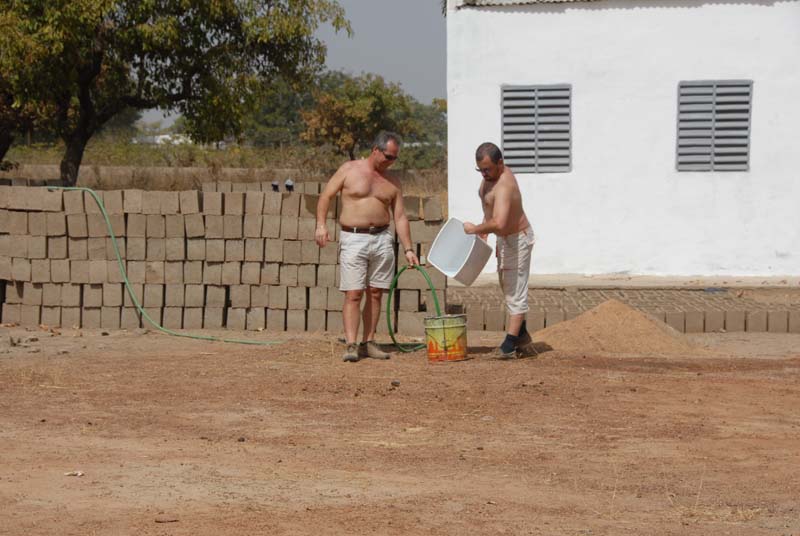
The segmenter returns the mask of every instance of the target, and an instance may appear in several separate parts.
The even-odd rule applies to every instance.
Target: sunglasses
[[[476,167],[475,170],[483,175],[489,174],[488,173],[492,170],[489,168],[482,168]]]
[[[389,161],[395,161],[398,157],[397,155],[393,155],[382,152],[383,156]]]

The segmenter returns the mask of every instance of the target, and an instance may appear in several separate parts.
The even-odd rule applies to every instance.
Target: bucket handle
[[[386,311],[387,324],[390,336],[395,346],[402,352],[409,353],[426,347],[425,344],[419,343],[404,344],[398,343],[395,337],[391,319],[391,312],[392,298],[399,278],[409,267],[418,270],[424,277],[429,287],[432,296],[437,317],[441,317],[441,311],[435,289],[429,276],[425,269],[419,265],[407,265],[402,267],[394,277],[389,290],[389,294],[387,302]]]

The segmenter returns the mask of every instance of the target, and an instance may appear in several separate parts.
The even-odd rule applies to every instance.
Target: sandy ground
[[[498,362],[487,355],[500,334],[470,333],[471,361],[428,365],[424,352],[346,365],[339,360],[340,347],[333,336],[281,333],[284,345],[259,347],[202,342],[149,333],[52,332],[3,327],[0,336],[0,535],[428,534],[552,534],[798,535],[800,524],[800,335],[722,334],[694,336],[693,341],[713,346],[722,356],[622,357],[546,352],[535,358]]]

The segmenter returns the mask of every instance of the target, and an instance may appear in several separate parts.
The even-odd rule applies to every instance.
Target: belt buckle
[[[374,230],[377,228],[374,226],[369,226],[368,231],[369,234],[375,234]]]

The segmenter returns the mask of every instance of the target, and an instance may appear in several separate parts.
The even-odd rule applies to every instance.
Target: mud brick
[[[89,191],[84,192],[84,208],[86,214],[100,214],[102,213],[96,199]],[[102,203],[102,191],[95,192],[100,199]]]
[[[283,262],[283,240],[277,239],[265,239],[265,261],[269,263],[270,262]]]
[[[296,220],[300,213],[300,207],[301,195],[296,193],[287,193],[282,195],[281,215],[285,217],[294,217]]]
[[[41,306],[37,305],[27,305],[23,304],[20,309],[20,325],[27,326],[38,326],[41,322]]]
[[[147,234],[147,223],[148,219],[147,216],[140,214],[127,214],[127,222],[126,237],[146,238]]]
[[[335,287],[336,275],[335,265],[318,265],[317,268],[317,286],[322,287]]]
[[[283,263],[300,264],[302,262],[302,243],[299,241],[288,240],[283,242]]]
[[[221,262],[225,260],[225,241],[221,239],[205,240],[205,260],[215,262]]]
[[[164,285],[158,284],[144,284],[144,294],[143,307],[164,307]]]
[[[103,201],[106,211],[110,215],[119,215],[124,214],[123,190],[108,190],[103,192]]]
[[[184,238],[168,238],[165,240],[166,260],[171,261],[181,261],[186,259],[186,250],[185,252],[186,243]]]
[[[306,331],[306,310],[286,310],[286,327],[287,331]]]
[[[425,334],[424,323],[425,313],[418,313],[403,311],[399,311],[397,314],[397,331],[404,334],[414,336],[421,336]]]
[[[67,241],[68,245],[68,257],[72,260],[88,260],[88,239],[84,238],[75,238],[69,237]]]
[[[70,260],[70,270],[71,282],[76,283],[89,283],[89,261],[85,260]]]
[[[82,286],[77,284],[65,284],[63,285],[55,285],[59,287],[59,293],[60,301],[58,305],[65,307],[79,307],[81,303]]]
[[[64,212],[67,214],[85,214],[83,198],[83,192],[79,191],[64,191],[63,194]]]
[[[746,323],[746,312],[742,310],[727,310],[725,313],[725,328],[726,332],[736,332],[745,331]]]
[[[183,191],[179,192],[179,203],[180,213],[185,215],[188,214],[198,214],[200,211],[200,202],[199,193],[195,190],[188,191]]]
[[[0,259],[0,280],[12,280],[12,259],[7,256],[2,256]],[[0,282],[0,286],[2,286],[2,282]]]
[[[423,216],[426,222],[441,222],[444,218],[444,214],[441,200],[437,197],[428,197],[423,199]]]
[[[21,304],[12,304],[7,302],[2,304],[2,322],[6,324],[20,324],[21,318]]]
[[[263,262],[264,258],[264,239],[260,238],[247,238],[245,242],[244,261]]]
[[[788,323],[788,333],[800,333],[800,311],[796,310],[789,312]]]
[[[102,286],[102,305],[109,307],[121,307],[123,304],[123,286],[120,284],[104,283]]]
[[[266,311],[264,307],[254,307],[246,311],[246,329],[252,331],[260,331],[265,329],[266,325]]]
[[[286,331],[286,311],[282,309],[275,309],[271,308],[266,311],[267,315],[266,322],[266,329],[270,331]]]
[[[281,265],[280,270],[280,284],[286,286],[297,286],[298,282],[298,265]]]
[[[146,259],[146,251],[147,240],[146,238],[136,237],[136,238],[127,238],[126,258],[129,260],[135,260],[140,261]]]
[[[209,285],[220,285],[222,281],[222,262],[210,262],[206,261],[203,265],[203,283]]]
[[[338,242],[329,242],[324,248],[320,248],[319,257],[319,265],[334,265],[338,263]]]
[[[410,224],[412,240],[416,242],[425,242],[432,243],[435,239],[441,227],[440,223],[436,222],[416,221],[412,221]]]
[[[82,304],[85,307],[98,308],[103,305],[103,284],[87,284],[82,286],[83,293]]]
[[[17,210],[29,210],[27,196],[25,195],[27,190],[27,182],[22,182],[22,183],[14,185],[10,187],[6,187],[2,190],[6,193],[4,208],[7,208]]]
[[[120,270],[119,262],[116,260],[106,260],[107,283],[121,283],[124,281],[122,272]],[[51,272],[53,269],[53,262],[56,262],[51,260]],[[123,267],[125,266],[125,262],[123,259]]]
[[[8,256],[11,256],[23,258],[28,258],[28,241],[29,237],[27,235],[19,236],[12,236],[6,235],[8,240]]]
[[[151,321],[158,324],[162,324],[163,316],[163,309],[159,307],[151,307],[149,308],[143,308],[144,312]],[[148,328],[152,327],[151,323],[143,315],[142,322],[143,326]]]
[[[117,256],[114,247],[114,241],[116,241],[117,249],[121,258],[126,260],[127,256],[127,237],[117,237],[115,238],[109,237],[105,239],[106,260],[116,260]]]
[[[684,333],[686,329],[685,320],[685,313],[681,311],[665,311],[665,323],[677,331]]]
[[[403,290],[428,290],[429,286],[425,278],[422,273],[416,270],[406,270],[398,280],[397,288]],[[430,271],[426,266],[426,272],[427,270],[432,280],[433,278]]]
[[[319,199],[319,195],[311,195],[305,194],[301,196],[299,208],[299,214],[300,218],[316,218],[316,210]],[[329,217],[333,217],[333,215],[329,213]]]
[[[226,215],[223,218],[223,238],[230,239],[241,239],[243,236],[243,217],[240,215]]]
[[[323,332],[326,328],[326,312],[323,310],[308,310],[306,313],[306,330],[310,332]]]
[[[282,212],[282,203],[283,197],[281,193],[268,191],[264,195],[263,214],[276,215],[280,215]]]
[[[788,327],[789,315],[788,311],[782,310],[775,311],[768,311],[767,320],[767,328],[769,333],[788,333]]]
[[[723,311],[715,310],[709,310],[705,312],[705,324],[704,328],[705,332],[720,332],[724,330],[724,321],[725,319]]]
[[[218,191],[216,182],[206,182],[202,183],[202,192],[214,192]]]
[[[747,332],[767,332],[767,311],[748,311],[746,315],[746,325],[745,327]]]
[[[305,264],[318,264],[319,260],[319,256],[320,250],[319,246],[313,241],[300,241],[301,247],[301,262]]]
[[[164,263],[164,283],[171,285],[180,285],[184,284],[184,263],[179,261],[169,261]]]
[[[106,238],[101,238],[96,237],[87,239],[87,251],[89,260],[106,260]]]
[[[222,307],[206,307],[204,310],[204,314],[203,329],[221,329],[223,326],[225,308]]]
[[[419,312],[420,302],[420,290],[397,290],[396,303],[396,310],[408,312]]]
[[[144,283],[131,283],[131,289],[140,306],[143,300],[144,294]],[[123,307],[133,307],[135,306],[134,302],[129,293],[126,288],[123,297]]]
[[[344,301],[344,293],[335,288],[331,287],[332,288],[328,288],[326,309],[330,311],[341,311],[343,307]]]
[[[59,236],[65,236],[67,232],[66,214],[60,212],[46,213],[46,235],[52,237]]]
[[[306,265],[300,265],[298,268],[298,285],[302,286],[311,287],[316,286],[316,277],[317,265],[311,264]]]
[[[163,261],[147,261],[145,264],[145,283],[156,284],[164,284],[165,280],[164,263]]]
[[[61,307],[43,306],[41,309],[41,324],[47,326],[61,326]]]
[[[327,307],[327,299],[328,289],[321,287],[310,287],[308,290],[308,309],[315,310],[325,310]]]
[[[132,283],[145,283],[146,275],[146,263],[142,261],[128,261],[126,267],[128,280]],[[77,282],[75,276],[74,277],[75,264],[74,261],[71,265],[71,269],[73,274],[72,281]]]
[[[24,291],[24,282],[16,282],[8,281],[5,285],[5,303],[21,304]]]
[[[269,285],[269,305],[270,309],[286,309],[288,304],[288,290],[286,286],[280,285]]]
[[[245,214],[250,215],[259,215],[263,213],[264,203],[264,193],[259,191],[250,191],[245,194]]]
[[[163,327],[170,329],[181,329],[183,326],[183,307],[165,307],[163,310]]]
[[[564,311],[560,308],[545,308],[545,326],[548,327],[556,324],[564,320]],[[494,316],[502,316],[504,321],[505,317],[505,308],[497,309],[493,311]],[[487,310],[485,319],[488,323],[489,312]]]
[[[703,333],[705,328],[704,326],[705,314],[701,311],[685,311],[685,333]]]
[[[244,261],[244,242],[240,239],[236,240],[225,240],[225,261],[237,261],[239,262]]]
[[[269,287],[265,285],[253,285],[249,287],[250,289],[250,306],[255,308],[260,307],[269,307]]]
[[[68,248],[67,246],[68,242],[67,237],[61,236],[49,237],[47,240],[47,245],[48,257],[52,259],[66,259],[68,256]]]
[[[236,285],[241,284],[241,262],[224,262],[222,268],[222,285]]]
[[[245,262],[242,264],[241,281],[242,284],[253,285],[258,285],[261,281],[261,263],[257,262]]]
[[[305,310],[308,305],[308,291],[307,287],[288,287],[288,301],[287,308],[294,310]]]
[[[101,307],[101,327],[105,329],[119,329],[121,324],[121,307]]]
[[[14,240],[10,235],[6,235],[0,234],[0,256],[10,257],[12,254],[12,240]],[[18,255],[20,253],[14,249],[13,253]],[[51,237],[54,239],[60,238],[58,237]],[[50,240],[48,240],[48,245],[49,247]]]
[[[168,306],[170,301],[177,299],[175,296],[171,296],[171,292],[178,292],[182,292],[182,306],[189,307],[203,307],[205,304],[205,288],[203,285],[193,284],[183,286],[181,285],[174,285],[176,289],[171,291],[170,288],[172,285],[168,286],[167,291],[167,296]],[[179,291],[177,287],[183,290]]]
[[[31,282],[36,283],[49,283],[51,275],[50,272],[50,261],[47,259],[37,259],[31,261]]]
[[[185,223],[184,216],[175,214],[177,215],[165,215],[165,234],[166,238],[182,238],[186,236],[185,227]]]
[[[127,189],[123,191],[123,209],[126,214],[141,214],[143,207],[143,191],[136,189]],[[65,206],[66,204],[66,194],[69,192],[65,192]]]
[[[275,285],[279,284],[280,276],[279,270],[281,266],[277,263],[264,263],[261,267],[261,285]]]
[[[526,325],[528,332],[533,333],[539,330],[544,329],[545,325],[545,310],[536,308],[531,308],[527,314],[526,321]]]
[[[9,211],[4,209],[0,209],[0,234],[6,234],[9,232],[8,228],[9,222],[8,223],[9,215]]]
[[[185,228],[185,236],[192,238],[205,237],[205,224],[203,216],[200,214],[190,214],[183,217]]]
[[[228,215],[244,215],[244,192],[230,192],[228,193],[224,193],[224,210],[223,214]]]
[[[343,320],[341,312],[337,311],[328,311],[326,317],[326,331],[330,333],[343,333]]]
[[[300,240],[315,240],[316,225],[316,221],[314,219],[306,218],[300,218],[298,221],[298,229],[297,238]]]
[[[136,308],[128,307],[123,307],[121,310],[121,314],[120,327],[123,329],[135,329],[141,327],[141,316]]]
[[[43,188],[35,194],[38,201],[38,208],[43,211],[50,212],[59,212],[63,210],[63,190],[52,190]]]
[[[203,192],[202,199],[202,206],[203,214],[208,215],[223,215],[223,192]]]
[[[61,306],[61,294],[62,284],[44,283],[42,286],[42,305],[47,306]]]
[[[88,237],[87,215],[83,214],[69,214],[67,217],[67,223],[68,235],[73,238],[84,238]]]
[[[263,216],[259,214],[249,214],[244,217],[243,236],[247,238],[260,238],[262,233],[263,221]]]
[[[146,227],[146,234],[147,238],[166,238],[166,223],[165,216],[158,214],[148,214],[146,220],[147,220]]]
[[[430,315],[435,314],[436,308],[432,298],[432,295],[429,289],[420,292],[420,312],[424,311]],[[440,310],[443,314],[447,310],[446,295],[444,290],[437,289],[435,293],[439,304]]]
[[[182,263],[183,267],[183,284],[199,284],[203,282],[203,263],[199,261],[191,261]]]
[[[404,196],[403,199],[404,211],[407,218],[409,222],[413,221],[417,221],[421,219],[421,201],[420,197],[414,196]]]
[[[9,211],[7,214],[7,219],[6,228],[9,234],[23,236],[28,234],[28,212]],[[85,215],[80,215],[82,216],[85,224]]]
[[[46,236],[47,232],[46,219],[46,214],[39,212],[30,212],[28,215],[28,234],[34,236]]]
[[[183,309],[183,329],[203,329],[203,316],[204,308],[187,308],[189,307]]]
[[[11,266],[11,276],[13,281],[31,281],[31,259],[13,258]]]
[[[186,255],[187,260],[192,260],[199,261],[206,260],[206,240],[202,239],[188,239],[186,245],[187,250]]]
[[[163,192],[159,192],[160,204],[160,213],[164,215],[172,215],[180,213],[179,193],[172,191],[165,191]]]
[[[104,237],[108,236],[107,226],[104,218],[102,214],[88,214],[87,219],[88,237]]]
[[[232,285],[230,288],[230,303],[231,307],[244,308],[250,307],[251,289],[249,285]]]
[[[265,238],[279,238],[281,230],[281,220],[280,216],[274,215],[263,215],[262,228],[261,236]]]
[[[66,259],[53,259],[49,261],[50,263],[50,281],[54,283],[67,283],[71,281],[70,276],[70,261]]]
[[[60,325],[65,328],[71,328],[76,329],[81,326],[81,307],[62,307],[61,312]]]
[[[205,239],[219,239],[224,238],[224,220],[223,216],[213,215],[205,215]]]
[[[165,192],[155,191],[149,191],[147,190],[142,192],[142,213],[149,215],[161,215],[161,195]]]
[[[105,260],[89,260],[89,283],[96,284],[101,284],[107,282],[107,264]]]
[[[285,240],[296,240],[298,237],[298,219],[295,217],[287,217],[285,216],[281,218],[280,231],[280,237]]]
[[[166,244],[165,239],[159,238],[147,238],[146,256],[146,260],[151,261],[164,261],[166,258]]]

